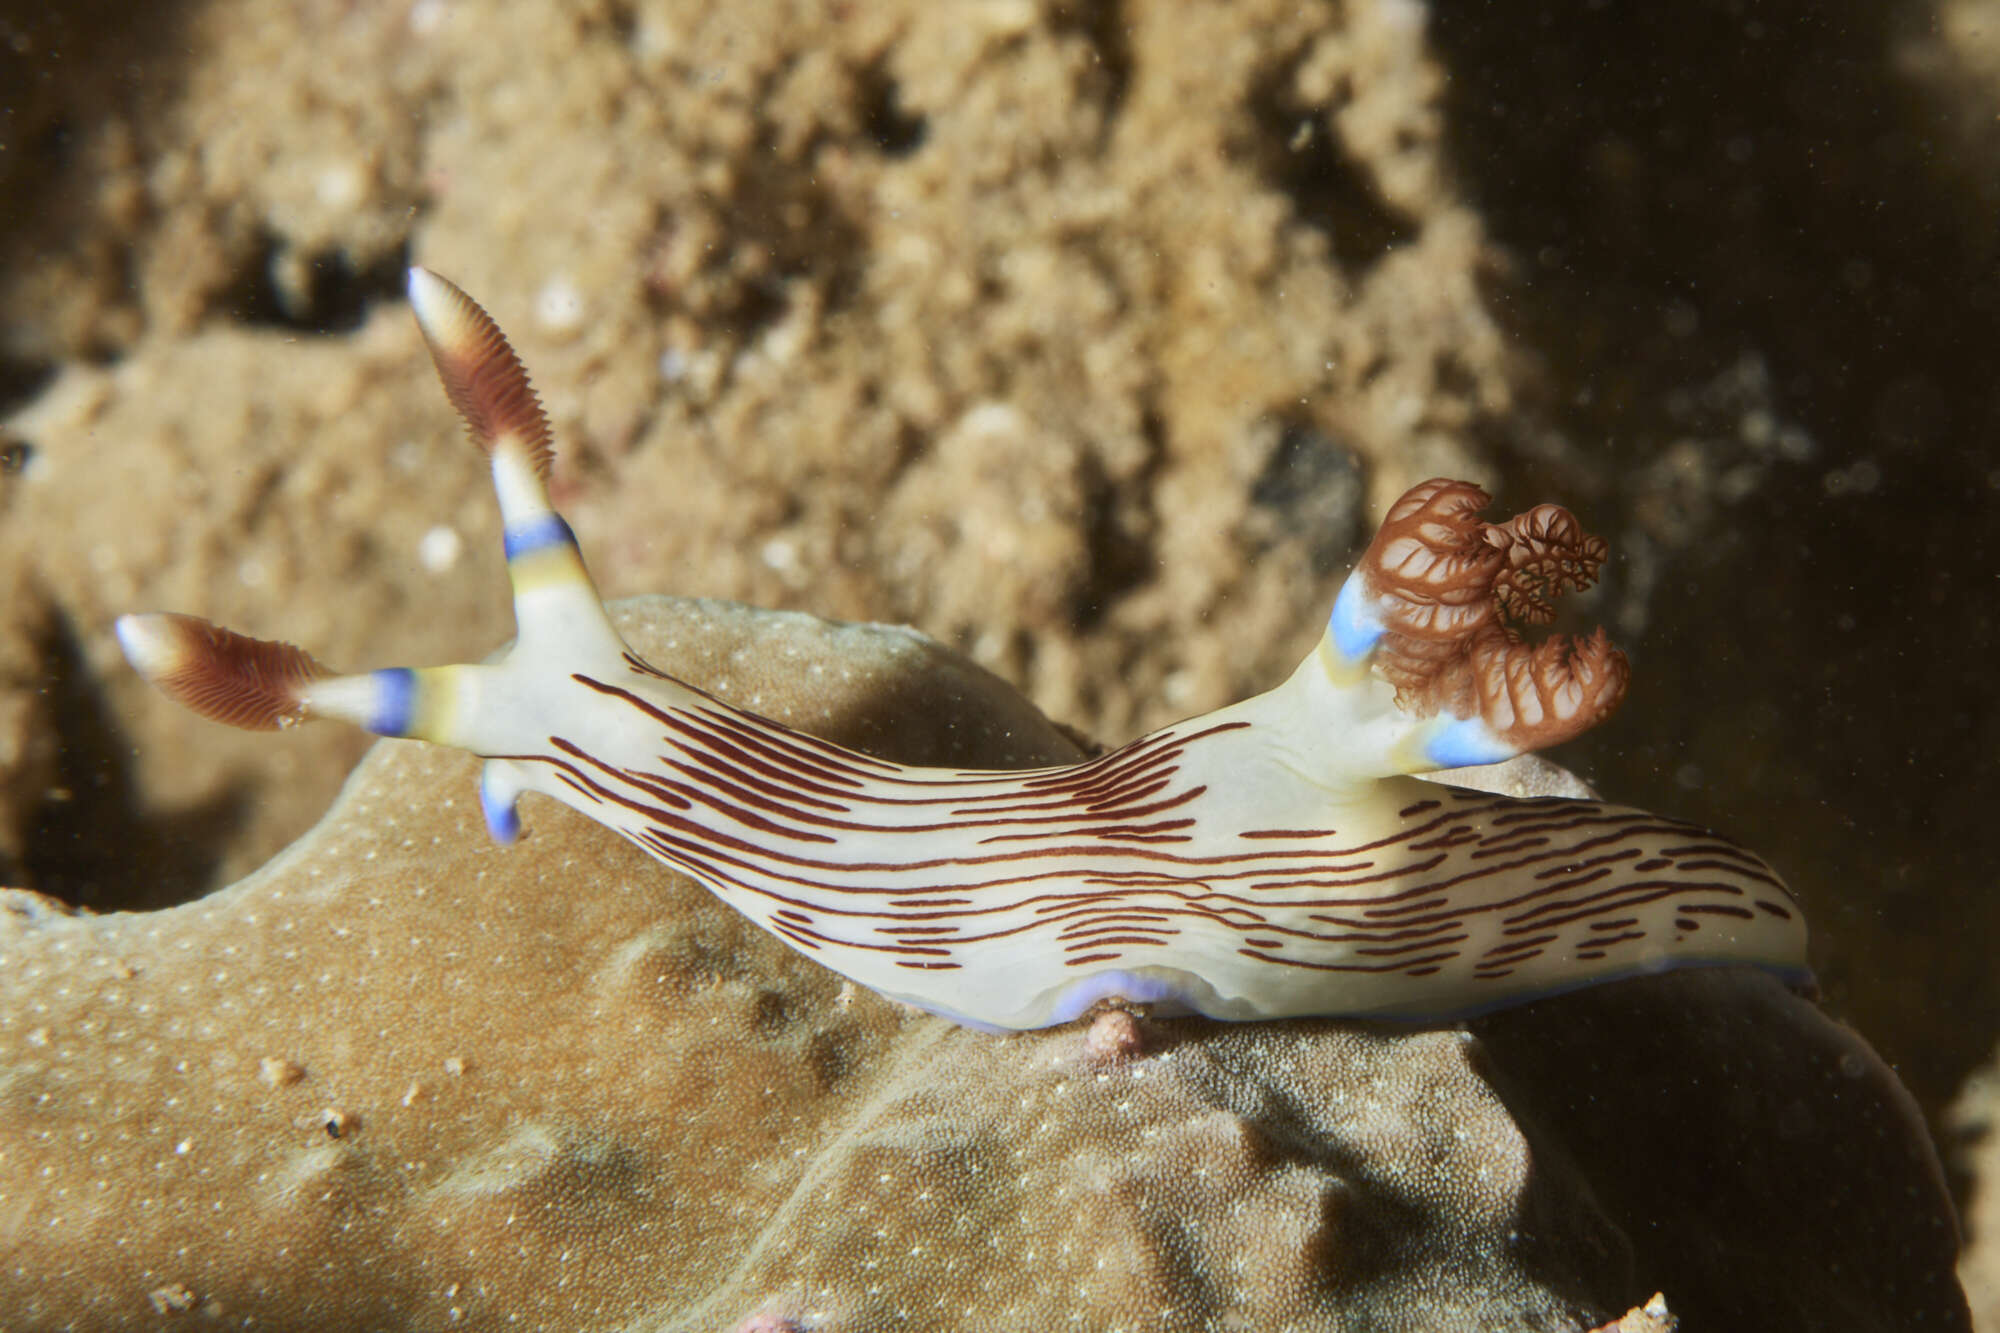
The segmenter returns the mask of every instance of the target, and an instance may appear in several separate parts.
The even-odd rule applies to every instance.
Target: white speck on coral
[[[776,572],[785,573],[795,570],[798,564],[797,542],[789,538],[775,537],[764,543],[760,551],[761,557],[766,566]]]
[[[447,16],[450,7],[446,0],[417,0],[410,8],[408,19],[409,30],[416,36],[429,36],[441,28]]]
[[[435,525],[424,533],[418,544],[418,559],[427,572],[434,574],[444,574],[455,566],[463,550],[463,539],[455,529],[447,525]]]
[[[566,275],[556,275],[545,282],[537,295],[535,309],[536,319],[545,331],[552,334],[573,334],[584,322],[584,306],[583,295],[574,282]]]
[[[319,202],[329,210],[346,211],[355,207],[363,193],[363,177],[358,165],[350,161],[331,164],[322,169],[315,182],[315,193]]]
[[[783,366],[790,363],[796,356],[803,339],[803,332],[796,321],[789,321],[772,328],[762,340],[762,353],[774,365]]]
[[[1427,24],[1428,7],[1419,0],[1381,0],[1376,7],[1376,12],[1385,25],[1412,33],[1420,33]]]

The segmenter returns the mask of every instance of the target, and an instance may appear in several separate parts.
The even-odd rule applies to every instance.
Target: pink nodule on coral
[[[735,1333],[805,1333],[807,1324],[790,1317],[768,1313],[757,1313],[736,1326]]]
[[[1091,1063],[1107,1064],[1121,1063],[1141,1053],[1146,1045],[1136,1015],[1124,1009],[1111,1008],[1099,1012],[1093,1019],[1084,1039],[1084,1054]]]

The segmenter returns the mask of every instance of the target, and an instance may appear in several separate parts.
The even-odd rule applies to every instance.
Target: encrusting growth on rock
[[[1144,1033],[1135,1014],[1120,1008],[1110,1007],[1100,1010],[1092,1019],[1084,1036],[1084,1055],[1088,1061],[1101,1065],[1115,1065],[1130,1059],[1144,1050]]]

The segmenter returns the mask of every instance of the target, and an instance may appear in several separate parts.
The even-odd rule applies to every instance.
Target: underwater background
[[[557,429],[556,491],[608,596],[660,591],[918,627],[1014,684],[1056,722],[1108,743],[1269,687],[1312,645],[1348,563],[1390,498],[1432,474],[1479,481],[1504,515],[1545,499],[1569,505],[1614,554],[1576,624],[1604,623],[1633,660],[1632,693],[1613,720],[1555,755],[1613,800],[1711,825],[1765,856],[1806,903],[1825,1008],[1870,1039],[1924,1108],[1967,1214],[1974,1314],[2000,1329],[1978,1189],[2000,1027],[1995,797],[2000,270],[2000,4],[1425,5],[1420,3],[620,3],[100,3],[0,8],[0,881],[97,911],[158,909],[205,895],[266,863],[325,811],[365,744],[332,728],[250,738],[207,725],[151,698],[116,653],[113,616],[169,606],[300,643],[340,667],[475,660],[512,633],[486,476],[439,395],[401,294],[406,264],[431,265],[483,301],[520,349]]]

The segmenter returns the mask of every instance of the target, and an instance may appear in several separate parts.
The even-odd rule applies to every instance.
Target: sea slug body
[[[1603,634],[1527,643],[1517,627],[1547,624],[1556,594],[1591,583],[1607,549],[1553,504],[1493,525],[1477,518],[1488,496],[1469,483],[1432,479],[1398,499],[1339,595],[1316,649],[1275,689],[1073,765],[1017,772],[903,767],[792,731],[655,670],[622,642],[607,619],[571,532],[546,495],[551,432],[523,368],[492,319],[452,284],[413,268],[409,297],[449,397],[492,462],[520,635],[496,663],[335,675],[293,645],[255,640],[179,614],[124,616],[117,634],[134,667],[183,704],[232,725],[267,729],[321,717],[467,749],[486,757],[479,798],[494,837],[516,838],[520,795],[542,792],[603,823],[812,958],[878,992],[985,1030],[1020,1030],[1065,1022],[1110,999],[1240,1021],[1308,1014],[1441,1019],[1669,967],[1741,962],[1804,978],[1806,924],[1788,889],[1757,856],[1699,827],[1594,801],[1508,798],[1417,780],[1409,774],[1494,761],[1567,739],[1603,719],[1624,695],[1629,668]]]

